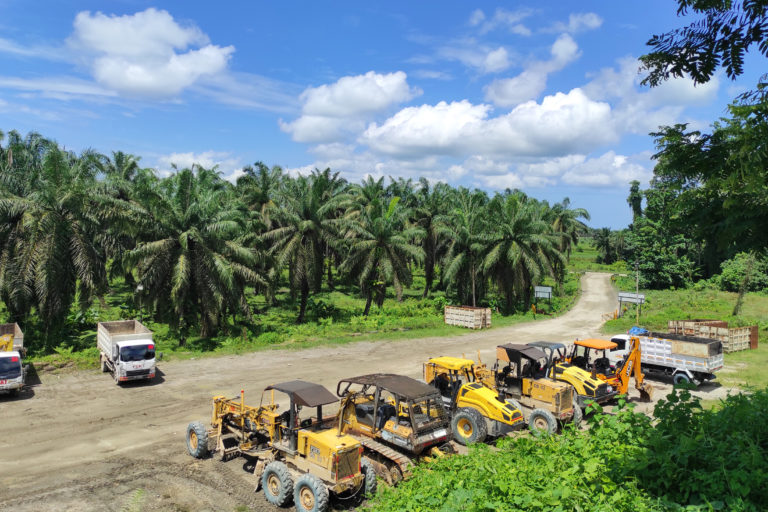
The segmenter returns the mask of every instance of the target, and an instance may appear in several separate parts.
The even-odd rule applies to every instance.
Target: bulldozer
[[[431,386],[406,376],[391,374],[369,374],[341,380],[337,386],[337,395],[342,399],[338,414],[341,431],[350,435],[361,443],[364,449],[364,457],[385,482],[392,486],[411,474],[412,467],[417,460],[443,456],[453,450],[447,444],[451,437],[450,419],[438,391]]]
[[[538,348],[526,345],[506,344],[497,346],[495,363],[490,369],[478,358],[478,364],[474,367],[477,381],[494,390],[508,403],[523,412],[530,431],[554,433],[558,431],[558,422],[571,422],[577,426],[582,418],[581,409],[575,406],[575,399],[570,385],[547,377],[541,369],[546,361],[546,354]]]
[[[322,408],[339,400],[323,386],[299,380],[294,380],[269,386],[263,391],[260,405],[256,407],[245,404],[243,390],[238,400],[219,396],[213,397],[211,428],[206,428],[202,422],[191,422],[186,429],[187,451],[195,458],[204,458],[212,451],[220,453],[223,460],[239,456],[245,457],[253,461],[256,490],[263,488],[267,501],[281,508],[293,500],[297,511],[324,511],[328,509],[329,495],[354,494],[363,490],[367,494],[375,493],[376,479],[374,470],[368,463],[361,460],[363,448],[357,440],[343,433],[334,416],[324,418]],[[275,401],[275,391],[286,394],[289,404],[285,411],[279,412],[280,405]],[[302,415],[302,408],[316,409],[316,414]]]
[[[636,336],[630,336],[630,348],[627,355],[614,367],[610,365],[610,360],[605,353],[617,348],[617,344],[611,341],[599,339],[576,340],[570,353],[566,360],[572,365],[591,372],[598,379],[610,385],[616,389],[618,394],[627,395],[629,388],[629,383],[634,371],[635,387],[639,392],[641,401],[651,401],[653,390],[652,386],[644,381],[644,375],[641,368],[641,350],[639,340]],[[592,350],[597,356],[592,362],[591,357]]]
[[[567,363],[566,347],[563,343],[542,341],[527,343],[531,346],[539,348],[546,353],[547,358],[544,370],[547,376],[571,385],[574,391],[577,404],[579,408],[583,409],[591,402],[603,404],[611,400],[617,393],[613,386],[580,367]]]
[[[523,415],[519,408],[499,397],[498,393],[478,382],[474,369],[476,364],[470,359],[451,357],[436,357],[423,364],[423,380],[438,390],[451,415],[451,426],[454,440],[463,445],[484,442],[487,437],[498,437],[523,427],[525,423]]]

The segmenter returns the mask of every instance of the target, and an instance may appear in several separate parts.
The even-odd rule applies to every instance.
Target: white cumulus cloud
[[[570,15],[567,23],[560,22],[556,23],[546,30],[550,32],[567,32],[573,34],[599,28],[603,24],[603,19],[598,15],[594,13],[574,13]]]
[[[563,34],[556,39],[550,50],[551,59],[544,61],[535,61],[531,63],[517,76],[510,78],[493,80],[486,89],[486,100],[503,107],[510,107],[528,100],[536,99],[546,88],[548,75],[562,69],[568,64],[578,58],[581,54],[577,44],[569,34]]]
[[[285,131],[292,134],[293,139],[300,142],[333,142],[344,136],[361,130],[370,116],[387,109],[394,105],[407,101],[421,93],[420,89],[412,88],[407,84],[407,75],[401,71],[385,74],[381,74],[371,71],[363,75],[342,77],[334,83],[306,89],[300,96],[302,107],[302,116],[291,122],[281,122],[280,126]]]
[[[132,15],[109,16],[102,13],[80,12],[74,20],[74,31],[68,40],[70,47],[87,55],[95,80],[103,86],[128,96],[169,97],[175,96],[204,76],[219,73],[225,70],[234,47],[230,46],[222,47],[208,43],[209,39],[197,26],[180,26],[167,11],[150,8]]]
[[[162,176],[167,176],[175,172],[174,168],[180,169],[187,168],[197,165],[207,169],[216,168],[226,179],[233,181],[238,177],[243,174],[242,170],[243,166],[239,158],[233,157],[230,153],[224,152],[210,151],[198,153],[191,152],[175,153],[161,156],[157,158],[157,167],[158,173]]]

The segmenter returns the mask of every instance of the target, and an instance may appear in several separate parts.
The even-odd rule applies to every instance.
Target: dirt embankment
[[[0,510],[26,511],[233,510],[242,505],[254,510],[275,510],[259,494],[252,493],[255,483],[242,469],[242,461],[235,460],[225,464],[216,459],[197,461],[185,454],[184,431],[189,421],[206,419],[210,413],[210,398],[217,394],[236,396],[244,388],[249,402],[257,402],[262,389],[271,383],[297,378],[317,382],[333,389],[340,378],[372,372],[395,372],[419,378],[423,361],[436,355],[475,355],[479,349],[484,359],[491,360],[494,348],[498,343],[543,340],[565,341],[599,334],[602,314],[615,308],[616,296],[607,274],[587,273],[582,280],[583,295],[571,311],[560,317],[451,337],[369,342],[299,351],[283,350],[216,358],[160,363],[161,376],[152,383],[116,386],[110,378],[97,371],[44,377],[42,383],[13,400],[0,396]]]

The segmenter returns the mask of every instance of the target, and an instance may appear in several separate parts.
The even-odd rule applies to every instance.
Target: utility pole
[[[639,264],[636,260],[635,264],[636,278],[636,294],[639,295]],[[637,306],[636,313],[636,324],[639,328],[639,317],[641,305],[639,303],[635,305]]]

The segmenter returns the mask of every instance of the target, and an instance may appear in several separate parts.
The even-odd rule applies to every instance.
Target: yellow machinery
[[[611,384],[599,379],[584,369],[566,362],[566,348],[563,343],[540,341],[527,344],[539,348],[545,352],[547,356],[546,363],[541,370],[549,377],[568,383],[573,387],[577,404],[582,410],[591,401],[601,404],[605,403],[613,398],[618,393]]]
[[[572,365],[592,372],[596,377],[612,386],[621,394],[627,394],[629,387],[629,383],[634,371],[635,385],[640,394],[641,400],[650,401],[653,390],[651,385],[644,382],[644,375],[641,369],[641,351],[639,339],[634,335],[630,339],[630,348],[628,354],[615,368],[610,365],[610,361],[605,352],[617,349],[617,344],[611,341],[599,339],[576,340],[570,355],[567,359]],[[597,356],[591,363],[590,351],[596,352]]]
[[[14,350],[13,345],[13,335],[8,334],[0,336],[0,352],[9,352]]]
[[[554,433],[558,430],[558,421],[571,421],[577,425],[582,419],[581,410],[577,407],[573,407],[574,399],[571,386],[553,379],[548,379],[537,369],[546,362],[546,354],[539,349],[525,345],[505,344],[497,347],[496,361],[490,370],[480,360],[475,367],[475,374],[478,381],[494,390],[509,403],[524,413],[530,430]]]
[[[293,499],[298,511],[323,511],[328,509],[329,494],[354,493],[362,489],[370,493],[375,492],[375,474],[371,466],[361,461],[363,449],[360,443],[351,436],[343,434],[333,418],[323,419],[322,406],[339,401],[323,386],[297,380],[266,387],[259,407],[245,405],[243,391],[239,399],[214,396],[211,422],[212,428],[207,430],[201,422],[190,423],[187,428],[187,447],[191,456],[198,458],[205,457],[209,451],[209,442],[223,458],[243,456],[255,462],[254,474],[268,501],[281,508]],[[289,408],[280,414],[274,396],[276,391],[284,393],[289,397]],[[301,407],[316,408],[316,415],[301,419]]]
[[[372,374],[345,379],[338,383],[337,394],[342,400],[339,412],[340,429],[358,440],[364,447],[365,458],[371,463],[378,475],[391,485],[410,475],[412,466],[416,459],[442,455],[450,448],[447,444],[451,436],[450,420],[440,395],[433,387],[406,376],[391,374]]]
[[[478,382],[474,371],[475,363],[469,359],[450,357],[438,357],[430,359],[423,366],[424,381],[433,386],[439,391],[451,414],[452,419],[451,424],[454,439],[461,444],[483,442],[487,436],[497,437],[524,426],[525,422],[522,412],[513,404],[507,402],[499,397],[498,393]]]

